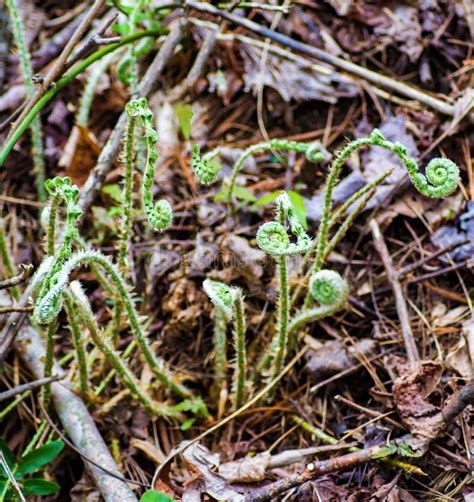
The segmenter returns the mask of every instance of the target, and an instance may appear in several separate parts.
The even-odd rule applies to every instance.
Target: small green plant
[[[127,271],[127,259],[130,236],[133,184],[133,173],[135,129],[137,120],[140,120],[144,130],[147,147],[146,163],[143,175],[142,190],[142,205],[148,221],[153,229],[161,232],[166,230],[172,223],[172,210],[170,204],[164,199],[154,204],[152,190],[155,173],[155,166],[158,159],[157,146],[158,138],[153,125],[153,115],[145,98],[131,100],[125,107],[129,118],[125,142],[125,168],[124,185],[122,197],[122,217],[119,250],[119,265],[123,271]]]
[[[164,493],[163,492],[159,492],[155,490],[148,490],[140,497],[140,502],[175,502],[175,500]]]
[[[22,495],[33,496],[43,496],[52,495],[56,493],[60,490],[60,486],[56,483],[42,477],[38,472],[48,464],[58,457],[64,447],[63,441],[50,441],[42,446],[34,448],[34,441],[30,444],[19,459],[16,459],[14,455],[4,440],[0,438],[0,450],[3,455],[4,463],[0,461],[0,500],[18,500],[18,489]]]
[[[232,385],[235,407],[239,408],[243,403],[246,395],[246,375],[247,371],[246,356],[245,333],[246,328],[244,298],[240,288],[230,287],[220,282],[206,279],[203,284],[204,289],[214,305],[216,311],[214,325],[215,369],[215,383],[225,390],[227,386],[226,382],[227,362],[227,325],[234,318],[234,345],[236,356],[236,362]]]

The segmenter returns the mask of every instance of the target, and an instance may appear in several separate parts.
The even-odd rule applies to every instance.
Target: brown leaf
[[[209,449],[199,443],[192,443],[189,447],[184,450],[182,455],[189,473],[192,479],[186,488],[195,493],[199,486],[200,491],[209,495],[217,500],[224,501],[240,502],[245,498],[230,487],[227,482],[221,475],[214,472],[220,463],[220,459],[219,454],[211,452]]]
[[[473,376],[474,358],[474,320],[471,319],[463,323],[463,331],[459,340],[456,344],[449,349],[446,359],[447,364],[454,370],[462,376],[469,380]]]
[[[65,147],[64,152],[58,164],[62,167],[66,167],[66,175],[71,177],[73,183],[82,188],[90,173],[95,166],[101,149],[99,144],[93,133],[85,127],[79,125],[75,125],[72,130]]]
[[[437,388],[442,371],[441,365],[431,361],[426,361],[420,363],[414,368],[400,366],[401,377],[397,378],[393,386],[393,396],[400,416],[403,422],[414,436],[424,440],[436,438],[444,425],[440,408],[430,403],[427,399],[433,391]]]
[[[317,349],[311,349],[306,352],[305,356],[307,360],[305,368],[316,382],[331,375],[341,372],[353,366],[359,362],[356,357],[357,349],[365,355],[369,356],[374,352],[376,345],[376,341],[369,339],[362,339],[358,341],[357,348],[353,346],[346,346],[338,341],[329,341],[323,344]]]
[[[265,479],[265,474],[271,458],[271,456],[268,452],[264,452],[251,457],[246,457],[235,461],[227,462],[219,466],[219,474],[225,478],[229,482],[241,482],[248,483],[261,481]]]

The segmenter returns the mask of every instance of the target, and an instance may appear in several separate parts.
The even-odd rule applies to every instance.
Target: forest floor
[[[379,2],[347,0],[220,4],[112,1],[10,0],[0,5],[0,361],[0,500],[145,500],[431,501],[474,500],[472,419],[474,343],[474,166],[472,157],[474,108],[474,7],[470,0],[425,0],[418,2]],[[23,119],[37,96],[36,118],[47,178],[67,175],[80,190],[80,242],[117,261],[121,228],[127,116],[125,106],[132,96],[146,96],[158,137],[158,158],[152,191],[155,200],[166,199],[173,209],[173,222],[163,233],[151,230],[141,209],[141,181],[146,155],[141,126],[137,124],[132,220],[124,275],[153,352],[165,361],[177,384],[185,383],[193,397],[185,400],[160,382],[136,345],[123,354],[135,337],[130,312],[118,311],[119,299],[92,267],[74,270],[72,278],[81,282],[95,314],[99,336],[110,341],[152,400],[173,407],[173,417],[154,416],[116,373],[87,328],[72,337],[69,317],[63,312],[46,327],[33,321],[31,278],[46,255],[44,190],[38,190],[30,130]],[[335,210],[369,182],[373,184],[362,207],[352,204],[329,231],[330,239],[354,209],[358,215],[325,258],[325,268],[338,272],[350,289],[346,303],[291,333],[279,369],[274,350],[268,367],[259,367],[261,357],[281,331],[282,261],[287,265],[292,320],[308,288],[308,266],[299,255],[283,258],[267,255],[256,242],[258,227],[274,218],[276,196],[286,190],[300,226],[314,239],[324,216],[324,186],[335,152],[353,138],[367,137],[375,127],[390,141],[403,143],[422,171],[432,157],[448,157],[459,166],[461,177],[454,192],[444,199],[425,197],[411,185],[404,165],[392,151],[369,145],[348,156],[332,198]],[[240,288],[244,297],[246,358],[244,400],[236,405],[235,374],[239,367],[238,324],[229,320],[223,351],[215,345],[221,313],[202,287],[206,278]],[[272,138],[312,144],[322,154],[319,163],[310,162],[302,153],[264,147],[248,158],[237,177],[232,203],[226,200],[233,165],[246,148]],[[218,148],[219,179],[211,185],[199,184],[191,162],[195,143],[203,154]],[[20,387],[44,377],[46,337],[51,328],[58,381],[51,386],[52,401],[45,397],[49,384]],[[24,84],[11,10],[17,7],[34,76]],[[81,384],[77,343],[80,337],[89,368]],[[218,374],[216,355],[224,354],[224,376]],[[148,30],[148,35],[120,46],[130,36]],[[58,221],[66,221],[61,205]]]

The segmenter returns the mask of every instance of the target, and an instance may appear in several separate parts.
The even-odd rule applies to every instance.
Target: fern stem
[[[8,277],[12,277],[16,274],[14,263],[10,253],[9,246],[7,241],[7,237],[5,228],[3,218],[0,217],[0,255],[2,262],[2,264]],[[17,301],[20,297],[20,292],[17,286],[12,286],[9,290],[12,296]]]
[[[133,175],[134,134],[137,117],[133,115],[129,115],[128,123],[125,142],[125,165],[124,184],[122,194],[122,202],[121,209],[122,213],[120,235],[118,263],[121,270],[125,276],[130,269],[129,257],[130,234],[132,205]]]
[[[227,321],[222,313],[216,309],[214,325],[214,348],[215,352],[214,367],[214,373],[216,385],[221,388],[226,387],[227,359]]]
[[[73,281],[70,286],[69,290],[64,293],[78,313],[79,317],[88,330],[93,340],[96,345],[119,375],[130,391],[132,396],[138,400],[150,413],[156,416],[164,416],[175,417],[180,415],[166,405],[159,405],[153,401],[141,387],[135,375],[131,372],[126,364],[110,343],[104,336],[97,324],[89,303],[82,290],[81,286],[77,281]]]
[[[50,377],[52,374],[52,370],[54,362],[54,356],[55,338],[57,330],[57,323],[55,319],[47,325],[46,330],[46,348],[44,366],[44,377]],[[49,383],[42,388],[42,392],[41,396],[44,406],[47,407],[49,403],[51,391],[51,384]]]
[[[65,294],[65,308],[69,325],[73,340],[75,355],[79,372],[80,391],[83,397],[89,397],[89,375],[84,341],[81,329],[77,307],[70,294]]]
[[[28,98],[32,97],[35,91],[33,80],[33,74],[30,55],[25,40],[23,22],[19,13],[16,0],[6,0],[6,4],[9,12],[13,33],[18,50],[19,59],[24,82]],[[31,123],[30,128],[32,136],[32,154],[38,195],[39,201],[45,201],[47,198],[47,193],[44,187],[45,178],[45,168],[42,133],[40,116],[37,114]]]
[[[245,330],[246,332],[244,306],[243,297],[240,291],[236,296],[234,306],[235,311],[234,332],[234,342],[236,354],[236,366],[234,374],[234,381],[233,385],[235,396],[235,409],[239,409],[244,404],[245,396],[246,372],[247,368],[246,357]]]

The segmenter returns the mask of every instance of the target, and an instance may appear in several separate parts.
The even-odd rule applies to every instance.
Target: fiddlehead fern
[[[323,267],[325,250],[327,243],[327,238],[333,191],[338,181],[341,169],[348,157],[356,150],[367,145],[378,146],[389,150],[396,154],[405,166],[412,182],[417,190],[424,195],[429,197],[440,198],[450,195],[456,188],[459,178],[459,169],[455,163],[448,159],[435,158],[430,161],[427,166],[425,175],[419,172],[416,160],[409,156],[405,147],[401,144],[388,141],[379,130],[375,129],[368,138],[361,138],[350,142],[339,150],[330,168],[326,184],[323,214],[317,236],[318,243],[316,256],[313,269],[315,273]]]
[[[42,281],[37,298],[37,302],[40,302],[54,283],[54,279],[56,275],[61,268],[63,263],[72,255],[72,243],[79,238],[77,227],[77,222],[82,214],[81,208],[76,204],[79,196],[79,190],[77,186],[72,184],[70,178],[66,177],[57,177],[46,180],[45,187],[51,198],[48,214],[47,243],[47,249],[49,257],[54,251],[56,236],[56,231],[57,211],[60,200],[63,199],[66,204],[66,218],[63,241],[55,255],[49,270],[47,270]],[[60,298],[50,307],[58,312],[62,309],[62,301]],[[46,269],[40,266],[40,270],[45,271]]]
[[[303,226],[297,217],[292,204],[286,193],[282,192],[276,200],[277,212],[277,221],[268,222],[259,227],[256,238],[257,243],[260,248],[268,254],[275,257],[282,256],[293,256],[297,254],[305,253],[311,247],[311,240],[305,231]],[[295,244],[291,242],[284,225],[287,218],[290,225],[290,229],[297,240]]]
[[[142,184],[142,197],[143,207],[149,223],[156,230],[161,232],[166,230],[172,224],[172,210],[170,204],[165,200],[161,200],[154,204],[152,190],[155,173],[155,165],[159,156],[156,149],[158,137],[153,125],[153,115],[151,111],[148,107],[148,102],[146,98],[139,98],[131,101],[127,106],[127,112],[130,116],[139,117],[144,129],[147,146],[147,155]]]
[[[304,230],[296,215],[293,207],[286,193],[282,192],[275,201],[277,206],[276,217],[277,221],[266,223],[260,227],[257,233],[257,244],[262,250],[278,259],[279,277],[279,298],[277,332],[276,343],[271,343],[267,351],[269,357],[273,358],[273,379],[280,374],[284,360],[288,339],[289,293],[286,260],[288,256],[293,256],[298,253],[305,253],[311,247],[311,240]],[[291,243],[285,228],[286,219],[288,219],[291,231],[297,239],[296,243]]]
[[[44,184],[49,197],[49,203],[46,211],[47,221],[47,228],[46,232],[47,244],[47,253],[50,257],[55,253],[57,214],[59,205],[62,199],[65,203],[67,213],[66,220],[65,236],[63,246],[70,246],[73,239],[77,237],[76,223],[82,212],[80,208],[76,204],[79,194],[79,190],[77,186],[73,185],[69,177],[56,177],[51,179],[46,180]],[[69,247],[62,252],[64,253],[71,249]],[[63,258],[67,257],[63,253]]]
[[[337,271],[325,269],[320,271],[313,276],[310,282],[310,290],[313,297],[316,300],[322,305],[330,305],[334,306],[343,305],[346,303],[348,296],[348,285],[344,278]]]
[[[292,335],[300,328],[309,322],[323,318],[332,315],[342,309],[347,303],[349,293],[349,289],[346,281],[338,272],[331,270],[324,269],[315,273],[312,277],[310,283],[310,293],[312,297],[320,303],[319,307],[306,309],[299,313],[290,323],[289,327],[289,331]]]
[[[234,373],[232,387],[233,391],[235,408],[239,408],[243,403],[245,396],[246,358],[245,333],[245,310],[242,291],[238,288],[234,287],[230,287],[223,283],[207,279],[203,283],[203,287],[216,309],[216,314],[214,328],[214,343],[216,355],[215,360],[215,374],[216,382],[225,392],[226,384],[227,360],[227,325],[234,318],[234,344],[236,355],[236,367]]]
[[[71,273],[78,267],[95,263],[101,268],[114,286],[116,292],[125,308],[132,331],[139,346],[147,362],[159,380],[175,393],[183,397],[190,397],[190,391],[180,383],[175,382],[174,378],[165,365],[163,361],[156,356],[149,345],[141,325],[138,314],[128,288],[117,266],[110,261],[107,257],[96,251],[88,250],[78,252],[71,256],[54,275],[46,292],[36,303],[33,314],[33,320],[39,324],[48,324],[54,321],[61,309],[63,293],[68,284]]]
[[[203,288],[218,312],[220,312],[226,321],[229,322],[233,316],[233,305],[235,300],[236,292],[235,288],[232,288],[221,282],[207,279],[203,283]]]
[[[214,183],[218,178],[222,166],[218,162],[214,162],[211,160],[219,154],[219,147],[201,157],[200,154],[200,147],[195,143],[192,148],[192,169],[202,184],[208,185]]]

